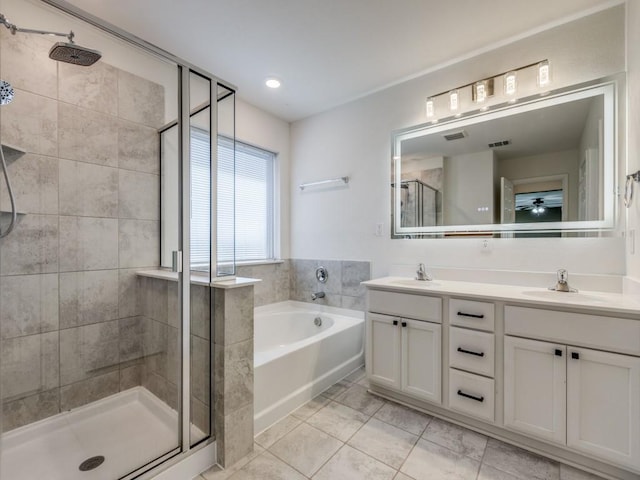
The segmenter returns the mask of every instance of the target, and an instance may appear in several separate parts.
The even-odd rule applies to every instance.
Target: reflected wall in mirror
[[[395,237],[447,234],[507,232],[526,231],[528,236],[536,232],[542,235],[560,235],[564,232],[609,229],[614,228],[615,112],[615,81],[587,86],[581,86],[550,95],[526,99],[486,113],[477,113],[464,118],[421,125],[394,133],[392,140],[393,155],[392,188],[392,224]]]

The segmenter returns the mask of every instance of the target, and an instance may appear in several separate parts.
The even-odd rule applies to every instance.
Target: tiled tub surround
[[[362,261],[336,260],[286,259],[277,263],[258,265],[241,265],[236,268],[239,276],[262,279],[263,281],[255,287],[255,305],[259,306],[289,300],[299,301],[363,311],[365,310],[366,290],[359,283],[371,279],[371,269],[370,262]],[[323,284],[316,280],[315,271],[318,266],[323,266],[327,269],[329,276],[327,283]],[[311,294],[320,291],[325,291],[325,297],[312,302]]]
[[[141,384],[154,388],[152,377],[144,374],[145,326],[154,331],[152,320],[144,316],[135,274],[138,268],[156,266],[159,258],[159,162],[157,129],[164,121],[164,92],[161,86],[101,62],[86,68],[46,60],[52,41],[36,36],[13,36],[4,28],[0,33],[0,69],[3,79],[13,84],[15,100],[0,109],[1,141],[27,152],[8,166],[20,213],[24,213],[14,231],[0,242],[0,301],[1,369],[4,431],[9,430]],[[0,185],[0,210],[10,210],[5,184]]]

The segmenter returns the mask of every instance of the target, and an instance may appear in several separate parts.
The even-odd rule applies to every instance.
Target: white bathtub
[[[311,399],[364,363],[364,312],[291,301],[287,301],[255,308],[254,357],[255,374],[254,381],[254,430],[257,434]],[[322,319],[322,326],[316,326],[313,321],[318,317]]]

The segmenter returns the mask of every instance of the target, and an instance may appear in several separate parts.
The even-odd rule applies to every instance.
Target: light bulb
[[[514,71],[504,74],[504,93],[510,96],[515,95],[517,87],[517,73]]]
[[[545,212],[545,208],[541,206],[538,209],[538,213],[543,213]]]
[[[279,88],[281,86],[281,82],[278,79],[274,78],[268,78],[265,82],[266,86],[270,88],[275,89]]]
[[[434,117],[435,113],[435,103],[433,98],[429,97],[426,101],[426,114],[427,118],[430,118]]]
[[[487,82],[485,81],[479,81],[474,85],[475,93],[475,100],[477,103],[481,103],[485,101],[487,96]]]

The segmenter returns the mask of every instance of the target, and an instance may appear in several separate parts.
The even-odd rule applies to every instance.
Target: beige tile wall
[[[28,153],[8,165],[20,213],[25,213],[13,233],[0,241],[0,332],[1,342],[0,375],[3,406],[3,429],[8,430],[141,384],[153,386],[168,399],[176,396],[169,385],[176,375],[168,371],[167,361],[175,349],[169,347],[177,329],[166,320],[144,315],[135,269],[159,265],[159,162],[157,129],[164,121],[164,89],[158,84],[120,70],[102,61],[86,68],[47,60],[51,39],[35,36],[13,36],[4,28],[0,34],[0,70],[3,78],[15,88],[15,100],[0,109],[0,136],[3,142]],[[0,210],[10,210],[9,200],[4,183],[0,187]]]

